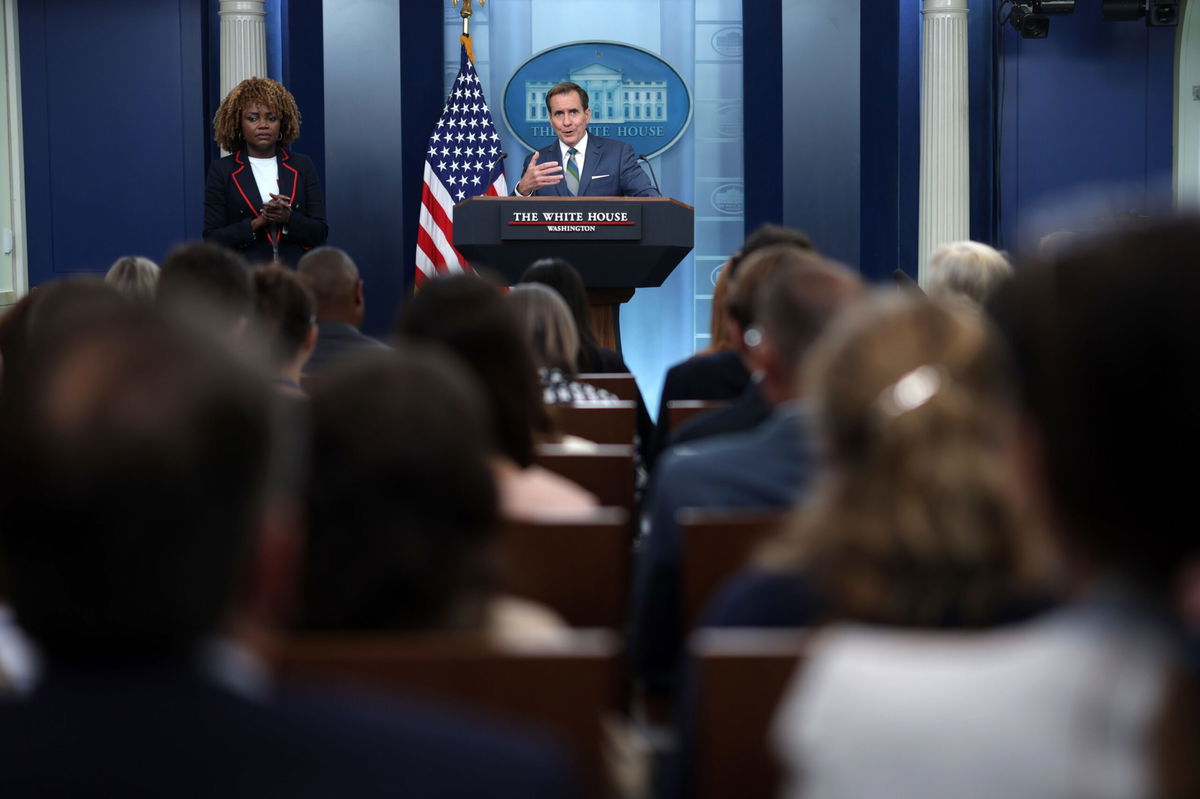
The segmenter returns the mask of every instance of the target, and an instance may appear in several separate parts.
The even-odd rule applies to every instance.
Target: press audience
[[[1180,796],[1195,795],[1196,705],[1177,707],[1167,691],[1181,662],[1178,606],[1181,572],[1197,555],[1190,472],[1178,459],[1200,447],[1200,370],[1191,335],[1200,294],[1200,271],[1192,267],[1200,240],[1200,222],[1184,218],[1089,241],[1040,262],[1027,263],[996,299],[996,315],[1012,345],[1020,390],[1022,419],[1011,464],[1060,545],[1070,600],[1060,609],[1003,631],[968,634],[917,634],[880,627],[838,626],[820,634],[776,721],[775,741],[791,775],[787,795],[809,797],[882,795],[1003,797]],[[957,382],[942,381],[893,396],[914,418]],[[1182,753],[1183,775],[1165,767],[1164,749]],[[1164,735],[1163,712],[1181,715],[1187,722]],[[914,577],[907,563],[901,580]]]
[[[202,796],[394,796],[398,786],[415,795],[560,796],[571,791],[560,763],[539,748],[502,731],[378,698],[369,701],[274,690],[244,630],[269,629],[286,603],[287,543],[299,532],[271,508],[285,496],[271,458],[270,385],[218,340],[163,318],[149,308],[115,309],[84,335],[67,323],[42,329],[28,354],[30,370],[0,398],[0,548],[18,621],[45,656],[34,690],[18,701],[0,701],[0,746],[6,752],[0,791],[6,797],[106,794]]]

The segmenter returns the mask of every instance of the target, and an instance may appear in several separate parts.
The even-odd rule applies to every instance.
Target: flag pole
[[[473,13],[473,4],[474,0],[462,0],[463,8],[459,11],[463,22],[463,30],[462,35],[464,44],[467,46],[469,55],[473,61],[474,57],[470,42],[470,34],[469,30],[470,18]],[[478,0],[481,7],[486,6],[486,0]],[[453,6],[457,6],[460,0],[451,0]]]

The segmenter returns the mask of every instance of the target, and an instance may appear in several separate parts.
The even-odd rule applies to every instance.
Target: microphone
[[[638,154],[638,160],[645,162],[650,172],[655,190],[661,195],[661,191],[653,169],[648,157],[646,154]]]
[[[502,151],[495,160],[491,163],[488,175],[488,183],[489,185],[497,179],[497,168],[500,167],[502,172],[502,163],[506,160],[508,154]]]

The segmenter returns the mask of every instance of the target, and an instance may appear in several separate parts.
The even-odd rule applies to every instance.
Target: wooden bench
[[[614,705],[619,674],[618,647],[615,637],[606,631],[569,631],[551,647],[517,649],[496,644],[481,633],[447,632],[400,634],[364,634],[356,633],[296,636],[283,644],[272,659],[281,680],[334,682],[403,693],[459,706],[540,730],[564,745],[575,757],[591,796],[606,796],[609,777],[606,770],[603,719]]]
[[[580,452],[561,444],[542,444],[537,447],[537,463],[543,467],[571,480],[594,494],[603,506],[624,508],[633,520],[635,499],[635,475],[634,448],[630,445],[597,445],[592,451]]]
[[[600,508],[589,518],[558,521],[504,521],[499,538],[499,554],[503,591],[545,604],[557,612],[572,626],[621,629],[625,623],[631,575],[631,544],[627,513],[620,508]]]
[[[688,645],[695,662],[697,687],[696,725],[687,764],[691,769],[692,795],[700,799],[736,796],[740,799],[765,799],[779,795],[781,772],[770,747],[769,737],[772,721],[782,698],[803,659],[809,633],[803,630],[747,629],[706,629],[695,632]]]
[[[672,400],[667,403],[668,423],[668,430],[673,431],[685,422],[692,418],[729,405],[729,401],[717,400]]]
[[[633,444],[636,426],[636,402],[624,400],[606,401],[583,401],[567,405],[548,405],[547,410],[559,432],[577,436],[601,444]]]
[[[638,394],[635,376],[631,373],[605,373],[589,372],[575,374],[575,379],[582,383],[586,383],[607,390],[621,400],[636,401]]]
[[[731,575],[742,568],[761,542],[778,532],[787,517],[787,510],[681,508],[677,515],[683,548],[683,597],[684,629],[691,629],[696,625],[714,594]]]

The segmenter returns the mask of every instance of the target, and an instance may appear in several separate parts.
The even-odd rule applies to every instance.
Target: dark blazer
[[[632,147],[627,143],[619,140],[600,137],[589,134],[578,196],[627,196],[656,197],[661,196],[635,158]],[[564,179],[557,184],[536,189],[531,196],[571,196]],[[550,161],[561,163],[562,157],[558,139],[539,151],[539,163]],[[523,162],[521,175],[525,172],[532,157],[531,153]]]
[[[668,448],[679,444],[724,434],[747,431],[756,427],[768,417],[773,410],[764,397],[759,383],[752,379],[741,394],[730,405],[707,412],[685,422],[670,434],[667,444]]]
[[[671,367],[665,377],[661,394],[655,437],[647,464],[650,468],[668,444],[670,438],[668,403],[675,400],[731,400],[740,396],[745,390],[750,381],[750,376],[740,355],[731,349],[693,356]]]
[[[635,672],[652,691],[669,694],[674,687],[675,668],[683,642],[682,614],[683,546],[676,513],[683,508],[736,508],[783,509],[791,506],[808,486],[817,468],[806,410],[797,401],[779,406],[767,420],[751,431],[715,437],[675,447],[664,453],[653,475],[644,508],[644,521],[649,523],[637,555],[628,647]]]
[[[302,797],[557,797],[574,795],[573,779],[559,751],[547,742],[528,738],[485,720],[446,709],[366,695],[355,697],[284,690],[257,697],[235,693],[179,663],[124,660],[88,666],[51,664],[43,680],[29,696],[0,702],[0,751],[4,751],[4,767],[0,769],[0,794],[7,799],[27,797],[154,796],[262,799],[273,796]]]
[[[315,348],[303,369],[305,375],[324,374],[358,354],[388,349],[387,345],[363,334],[351,324],[343,322],[318,322],[318,335]]]
[[[236,250],[253,264],[273,261],[271,235],[265,229],[256,235],[251,230],[251,220],[258,215],[262,204],[261,195],[245,152],[241,150],[212,163],[206,180],[204,239]],[[326,242],[328,231],[323,196],[314,166],[307,156],[278,148],[277,159],[280,185],[273,193],[291,196],[292,216],[286,231],[279,234],[279,259],[294,268],[303,253]]]

